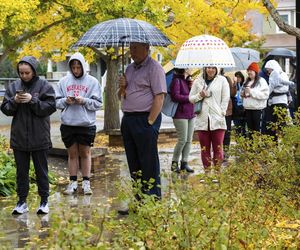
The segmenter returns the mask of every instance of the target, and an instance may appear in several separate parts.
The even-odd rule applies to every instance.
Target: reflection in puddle
[[[104,213],[112,209],[116,209],[116,204],[112,203],[117,195],[115,185],[115,181],[128,176],[126,164],[126,159],[124,154],[107,157],[105,166],[93,174],[91,181],[91,186],[93,190],[93,195],[83,195],[80,188],[78,193],[74,195],[63,195],[62,191],[65,187],[68,178],[67,161],[61,158],[49,158],[50,171],[52,171],[60,177],[64,177],[66,181],[64,186],[57,186],[55,190],[52,190],[49,199],[50,214],[44,215],[37,215],[36,212],[39,202],[39,197],[33,197],[37,192],[30,192],[27,202],[30,212],[15,216],[11,215],[12,210],[17,200],[17,196],[0,199],[0,245],[5,249],[24,248],[26,243],[30,242],[30,238],[35,237],[43,239],[48,236],[47,228],[51,227],[51,212],[60,213],[69,211],[80,215],[84,220],[90,220],[93,210],[96,208]]]
[[[95,209],[101,214],[120,209],[123,205],[116,199],[117,193],[116,182],[120,184],[120,180],[129,179],[129,175],[125,156],[124,152],[111,154],[106,157],[105,165],[93,173],[91,180],[91,187],[93,191],[93,195],[86,196],[80,191],[74,195],[63,195],[62,192],[68,182],[68,178],[67,163],[66,159],[56,158],[49,158],[50,170],[54,172],[64,180],[63,185],[59,185],[55,189],[51,191],[51,196],[49,197],[50,215],[37,216],[36,212],[39,202],[39,197],[36,196],[36,192],[30,192],[27,202],[29,207],[29,213],[17,216],[12,216],[11,212],[17,200],[17,197],[12,197],[0,199],[0,244],[4,249],[23,248],[26,243],[30,242],[30,238],[35,237],[42,239],[46,238],[48,234],[47,228],[51,227],[51,213],[60,214],[73,212],[79,215],[86,220],[90,220]],[[165,189],[169,181],[173,181],[168,176],[170,170],[172,154],[168,151],[164,152],[160,152],[160,159],[162,171],[162,175],[166,174],[162,179],[162,192]],[[193,161],[193,166],[200,166],[198,149],[191,157],[191,161]],[[185,174],[178,178],[188,178]],[[199,168],[194,170],[199,173]]]

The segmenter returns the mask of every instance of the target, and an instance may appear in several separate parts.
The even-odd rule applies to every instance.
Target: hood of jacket
[[[81,77],[78,78],[80,78],[84,77],[87,73],[87,64],[85,60],[83,55],[81,53],[77,52],[73,54],[69,60],[68,64],[69,68],[71,74],[75,77],[72,72],[70,63],[71,63],[72,60],[77,60],[81,63],[82,67],[83,73]]]
[[[18,76],[19,74],[19,64],[24,62],[29,64],[34,72],[35,76],[37,76],[37,70],[38,62],[35,57],[31,56],[24,56],[18,63],[17,68]]]
[[[270,60],[265,64],[265,68],[268,68],[273,70],[279,73],[283,72],[282,68],[281,67],[277,61],[275,60]]]

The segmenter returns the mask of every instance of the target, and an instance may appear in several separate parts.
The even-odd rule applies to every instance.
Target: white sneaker
[[[13,209],[12,214],[21,214],[25,213],[29,211],[27,204],[24,202],[18,202],[15,208]]]
[[[37,214],[47,214],[49,213],[49,209],[48,202],[42,202],[39,207],[37,211]]]
[[[70,195],[77,191],[77,187],[78,187],[77,181],[70,181],[70,182],[65,190],[64,190],[63,194],[68,195]]]
[[[82,188],[84,195],[91,195],[92,193],[92,191],[90,187],[90,181],[88,180],[83,180],[82,184]]]

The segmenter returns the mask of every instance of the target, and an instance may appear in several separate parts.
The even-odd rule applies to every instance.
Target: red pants
[[[213,149],[213,163],[215,166],[219,166],[222,164],[223,160],[223,143],[225,131],[226,130],[220,129],[212,131],[198,131],[198,136],[201,148],[201,157],[204,168],[208,168],[210,167],[212,162],[211,151],[211,145]]]

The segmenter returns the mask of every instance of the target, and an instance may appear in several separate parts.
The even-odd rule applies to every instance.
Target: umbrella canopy
[[[276,48],[272,50],[266,55],[265,60],[269,57],[273,56],[273,57],[277,56],[278,57],[295,58],[296,56],[296,52],[285,48]]]
[[[193,37],[184,42],[179,51],[175,63],[175,67],[180,68],[197,68],[208,67],[212,66],[221,68],[234,67],[235,65],[234,60],[229,48],[223,40],[219,38],[213,36],[207,35],[202,35]]]
[[[111,46],[129,46],[129,42],[133,42],[146,43],[152,46],[167,46],[172,43],[162,32],[152,25],[144,21],[134,19],[126,18],[115,19],[106,21],[98,24],[94,26],[85,33],[76,43],[73,47],[77,47],[82,46],[100,48]]]
[[[236,71],[243,70],[247,69],[249,65],[253,62],[259,62],[260,60],[260,53],[257,51],[253,49],[248,48],[232,47],[234,48],[230,48],[230,50],[234,59],[235,63],[235,67],[229,68],[226,69],[227,72],[232,71]]]

